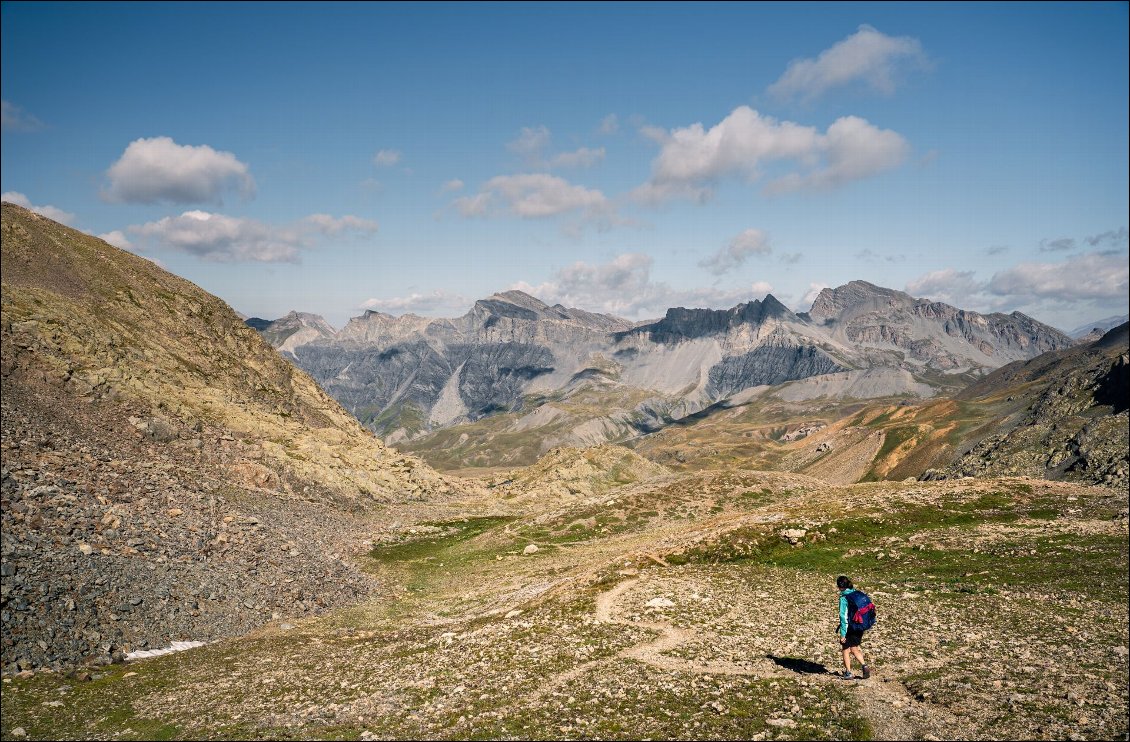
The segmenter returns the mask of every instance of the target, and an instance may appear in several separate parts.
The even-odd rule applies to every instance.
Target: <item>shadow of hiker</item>
[[[779,666],[794,672],[806,674],[827,674],[830,672],[824,664],[814,662],[798,658],[786,657],[778,657],[770,654],[765,656]]]

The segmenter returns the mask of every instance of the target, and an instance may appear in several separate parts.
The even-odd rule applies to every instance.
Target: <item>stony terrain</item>
[[[130,650],[162,646],[173,640],[206,640],[241,634],[280,615],[300,617],[357,600],[371,590],[371,579],[341,560],[388,503],[426,499],[441,502],[474,490],[475,485],[443,478],[415,460],[384,447],[302,373],[286,362],[222,302],[149,262],[15,206],[3,204],[3,302],[0,377],[0,423],[2,427],[2,666],[4,671],[110,662]]]
[[[795,474],[713,474],[662,476],[547,511],[537,506],[512,510],[497,499],[375,532],[377,549],[348,555],[381,579],[372,600],[318,619],[277,621],[252,635],[108,670],[86,683],[46,672],[13,679],[4,686],[4,737],[12,739],[17,724],[28,738],[406,738],[1079,739],[1122,738],[1127,732],[1127,493],[1108,489],[1021,479],[836,486]],[[846,571],[878,602],[880,622],[864,643],[875,673],[869,681],[837,681],[835,573]],[[589,523],[591,511],[607,515],[603,523]]]

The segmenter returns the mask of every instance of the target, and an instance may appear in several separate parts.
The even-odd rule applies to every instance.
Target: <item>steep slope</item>
[[[1121,324],[1091,344],[1008,365],[965,390],[957,399],[987,403],[1004,400],[1010,411],[995,424],[994,431],[956,459],[946,470],[949,475],[984,476],[1014,474],[1103,484],[1122,489],[1128,487],[1128,450],[1130,446],[1130,419],[1127,412],[1130,389],[1130,347],[1127,324]]]
[[[128,649],[164,644],[173,639],[209,639],[245,631],[277,616],[297,615],[354,599],[368,590],[369,580],[341,557],[359,547],[368,518],[384,503],[451,498],[466,488],[387,448],[298,369],[285,361],[220,300],[145,260],[6,202],[2,212],[2,361],[4,662],[9,666],[62,665],[82,659],[107,660]]]

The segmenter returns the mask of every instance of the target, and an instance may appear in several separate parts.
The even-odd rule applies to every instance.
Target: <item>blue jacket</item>
[[[846,596],[856,591],[850,588],[840,592],[839,609],[840,619],[838,632],[841,638],[845,637],[850,624],[849,615],[850,604]]]

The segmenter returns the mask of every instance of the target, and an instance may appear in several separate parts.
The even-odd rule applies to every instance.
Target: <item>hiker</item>
[[[839,614],[840,620],[837,632],[842,650],[844,669],[841,673],[837,673],[838,677],[848,680],[855,678],[852,672],[852,657],[857,658],[862,668],[862,679],[870,678],[870,670],[865,660],[861,645],[864,632],[874,623],[874,606],[865,594],[855,589],[851,580],[846,576],[840,574],[835,582],[839,593]],[[860,618],[866,619],[861,623]]]

